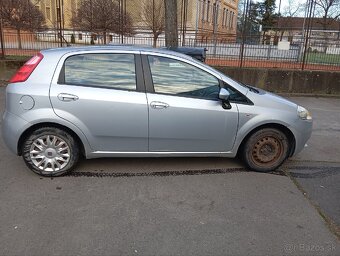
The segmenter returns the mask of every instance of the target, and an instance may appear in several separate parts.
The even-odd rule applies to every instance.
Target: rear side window
[[[64,64],[64,79],[63,83],[71,85],[76,85],[96,87],[101,87],[128,90],[136,90],[136,82],[135,59],[133,54],[80,54],[82,55],[77,55],[67,58]]]

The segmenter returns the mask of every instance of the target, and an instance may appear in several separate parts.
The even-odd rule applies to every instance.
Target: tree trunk
[[[18,47],[20,49],[22,49],[21,35],[20,31],[21,33],[20,29],[17,29],[17,33]]]
[[[105,30],[103,33],[103,41],[105,45],[106,43],[107,37],[107,33]]]
[[[165,12],[165,39],[166,47],[178,47],[178,36],[177,15],[177,0],[164,0]]]
[[[280,37],[280,41],[282,41],[283,37],[285,31],[283,30],[282,29]]]
[[[154,34],[153,37],[153,47],[156,48],[157,46],[157,42],[159,35],[158,34]]]
[[[265,38],[266,34],[264,30],[262,36],[262,44],[265,45]]]
[[[2,20],[0,17],[0,36],[1,52],[1,58],[4,59],[5,59],[5,54],[4,47],[5,49],[4,42],[3,33],[2,24]]]

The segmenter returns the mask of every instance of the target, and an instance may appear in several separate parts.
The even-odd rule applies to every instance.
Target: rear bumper
[[[18,142],[21,135],[24,130],[29,126],[29,122],[9,112],[5,111],[4,116],[3,114],[2,131],[2,136],[5,143],[8,148],[14,153],[18,155]]]

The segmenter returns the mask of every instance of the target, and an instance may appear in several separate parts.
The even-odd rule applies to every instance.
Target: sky
[[[280,12],[282,13],[284,11],[285,7],[288,7],[289,5],[289,4],[288,0],[281,0],[281,8]],[[307,0],[294,0],[294,2],[293,0],[294,4],[302,4],[307,2]],[[276,4],[277,10],[278,12],[280,0],[276,0]]]

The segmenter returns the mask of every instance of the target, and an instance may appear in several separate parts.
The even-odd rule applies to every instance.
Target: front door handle
[[[68,102],[70,101],[74,101],[79,99],[79,97],[75,95],[66,93],[59,93],[61,94],[57,94],[59,95],[57,96],[59,100]]]
[[[169,104],[162,102],[154,101],[150,103],[151,108],[158,109],[164,109],[169,107]]]

